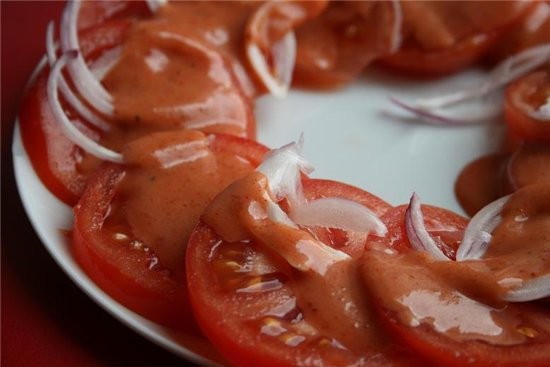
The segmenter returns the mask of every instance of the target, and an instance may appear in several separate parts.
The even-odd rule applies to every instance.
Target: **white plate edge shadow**
[[[170,335],[178,332],[155,323],[141,316],[120,304],[107,294],[92,281],[80,267],[71,255],[67,240],[62,234],[60,230],[72,228],[72,209],[54,196],[43,184],[34,170],[22,142],[18,120],[16,120],[13,137],[12,152],[15,178],[18,191],[26,213],[35,231],[48,252],[58,265],[77,286],[97,304],[122,323],[140,335],[178,356],[198,364],[206,366],[217,366],[215,363],[177,343]]]

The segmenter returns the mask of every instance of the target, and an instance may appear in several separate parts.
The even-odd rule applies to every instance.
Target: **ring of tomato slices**
[[[75,220],[72,235],[72,247],[75,258],[89,276],[104,290],[122,304],[136,312],[156,322],[180,330],[197,331],[188,300],[187,285],[160,264],[154,252],[133,235],[127,223],[109,219],[109,215],[113,209],[112,205],[117,193],[117,186],[125,175],[125,166],[106,164],[91,177],[84,193],[74,209]],[[209,138],[209,146],[212,151],[235,156],[256,166],[268,149],[253,141],[232,136],[216,135]],[[182,241],[181,251],[185,251],[185,242]]]
[[[424,357],[438,365],[453,366],[547,366],[550,359],[550,322],[545,315],[544,305],[539,303],[495,305],[487,305],[456,289],[456,282],[445,265],[413,250],[407,238],[404,221],[406,205],[391,210],[382,218],[388,228],[388,235],[381,243],[371,244],[365,252],[362,261],[362,271],[367,291],[388,331],[399,341]],[[454,254],[467,222],[465,218],[443,209],[423,205],[422,209],[428,231],[432,237],[438,237],[452,252],[450,257],[454,259]],[[493,325],[495,319],[525,337],[523,344],[516,341],[507,344],[498,338],[506,331],[498,330],[499,324]],[[396,279],[395,270],[401,274]],[[425,269],[430,264],[430,270]],[[536,331],[532,326],[537,325]]]

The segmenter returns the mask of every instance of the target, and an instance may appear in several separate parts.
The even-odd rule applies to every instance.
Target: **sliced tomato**
[[[508,160],[505,175],[502,181],[505,181],[504,189],[506,190],[506,193],[512,193],[525,186],[539,183],[550,182],[550,144],[544,144],[538,143],[524,142]]]
[[[491,62],[495,63],[529,48],[544,44],[550,42],[550,3],[543,1],[532,1],[532,5],[518,23],[511,27],[502,35],[501,42],[498,42],[488,56]]]
[[[426,77],[437,77],[447,75],[461,70],[475,63],[493,46],[497,39],[497,32],[471,36],[461,41],[449,48],[437,51],[428,51],[412,46],[403,46],[398,52],[384,57],[379,60],[381,65],[393,71],[413,76]]]
[[[98,160],[84,152],[65,137],[53,116],[47,98],[47,90],[48,68],[45,68],[33,82],[27,93],[20,111],[19,120],[24,144],[35,169],[44,184],[60,199],[70,205],[74,205],[82,193],[89,173],[99,165]],[[169,129],[196,128],[209,133],[225,132],[250,137],[255,136],[255,123],[249,99],[244,96],[237,84],[232,71],[224,64],[216,64],[217,72],[224,73],[223,83],[231,84],[217,89],[214,97],[206,96],[200,104],[190,103],[190,121],[188,125],[162,126],[134,126],[132,117],[128,123],[113,124],[110,134],[103,134],[87,124],[71,107],[64,104],[64,108],[70,118],[83,127],[89,137],[115,150],[119,150],[126,142],[157,131]],[[100,57],[105,51],[125,43],[134,20],[130,19],[110,19],[97,26],[83,30],[79,35],[81,50],[88,61]],[[124,80],[122,94],[130,94],[128,90],[140,90],[139,95],[154,83],[144,83],[149,85],[136,88],[135,83]],[[195,52],[184,56],[203,58],[207,56],[200,54],[201,46]],[[197,74],[195,69],[191,73],[197,78],[208,78],[206,72]],[[197,97],[197,91],[188,94]],[[175,83],[171,83],[172,87],[180,87]],[[155,90],[158,98],[160,90]],[[220,61],[219,54],[215,60]],[[210,84],[216,82],[214,77]],[[129,76],[135,81],[135,76]]]
[[[65,135],[54,117],[49,104],[47,94],[47,83],[50,69],[45,65],[27,90],[21,105],[18,116],[23,143],[36,172],[46,187],[61,200],[72,206],[77,202],[78,198],[82,195],[89,172],[97,167],[98,161],[86,155],[84,151],[72,143]],[[108,22],[101,27],[83,33],[80,37],[81,41],[83,54],[87,57],[97,57],[104,51],[121,44],[130,23],[123,20]],[[77,115],[71,107],[64,105],[65,109],[84,129],[89,137],[96,140],[100,138],[98,133]]]
[[[547,102],[550,97],[550,70],[546,69],[531,73],[521,78],[509,85],[506,89],[506,95],[504,112],[509,132],[509,134],[521,140],[532,140],[550,143],[550,121],[538,119],[530,115]]]
[[[384,57],[379,61],[383,66],[395,71],[415,76],[426,77],[435,77],[450,74],[470,66],[484,56],[499,39],[501,34],[517,22],[526,12],[529,5],[511,1],[506,3],[499,4],[488,2],[408,2],[402,3],[403,11],[403,46],[395,53]]]
[[[267,149],[254,142],[230,136],[201,137],[199,132],[180,133],[187,140],[165,147],[166,156],[158,146],[165,143],[165,138],[178,140],[182,137],[172,133],[159,134],[135,141],[127,153],[128,166],[106,165],[93,175],[82,197],[74,209],[73,249],[75,257],[87,274],[104,290],[123,305],[156,322],[184,331],[196,331],[188,300],[186,283],[183,275],[185,271],[184,256],[188,236],[209,199],[207,195],[234,176],[239,175],[249,166],[252,170],[260,161]],[[149,210],[158,209],[143,220],[133,219],[131,209],[136,201],[147,204]],[[215,181],[210,172],[203,172],[204,164],[189,161],[189,157],[197,161],[205,160],[207,166],[225,167],[223,181]],[[132,159],[149,145],[153,143],[154,150],[149,161],[140,166]],[[184,150],[185,142],[209,142],[208,147],[201,150]],[[159,184],[167,188],[154,197],[148,196],[147,181],[151,185]],[[136,180],[146,180],[145,185],[140,181],[143,190],[135,192],[132,185]],[[162,167],[152,168],[155,152],[159,154],[158,163]],[[190,189],[185,192],[173,190],[176,185]],[[229,173],[236,161],[241,162],[239,168]],[[208,156],[197,154],[205,149],[211,152]],[[213,179],[207,186],[203,181]],[[148,237],[143,237],[142,233],[148,233]],[[158,231],[162,235],[154,237]],[[142,195],[137,198],[131,194]],[[179,153],[189,155],[183,157]]]
[[[75,209],[75,220],[73,232],[73,252],[77,261],[98,286],[122,304],[143,316],[162,324],[185,330],[196,328],[187,301],[185,285],[177,282],[169,276],[167,272],[160,270],[152,270],[151,265],[155,255],[138,246],[132,246],[132,240],[120,234],[118,240],[116,231],[107,231],[104,225],[106,216],[116,192],[116,186],[125,174],[122,166],[109,165],[98,171],[91,179],[87,189]]]
[[[200,327],[218,350],[232,363],[239,366],[297,366],[324,365],[337,366],[360,365],[414,364],[418,361],[390,340],[369,310],[368,299],[364,297],[357,273],[356,261],[351,258],[332,266],[322,276],[311,270],[302,271],[292,267],[279,252],[274,252],[272,243],[287,237],[290,247],[294,246],[295,236],[301,237],[306,232],[277,233],[277,228],[268,229],[269,244],[251,235],[246,239],[227,242],[211,226],[202,221],[192,234],[187,251],[187,274],[192,305]],[[243,213],[263,220],[256,203],[266,197],[251,191],[242,181],[234,184],[211,204],[210,208],[220,209],[219,215],[228,216],[219,207],[221,200],[228,200],[232,208],[226,224],[230,234],[237,226],[232,225],[233,220],[239,221]],[[360,194],[356,188],[328,181],[303,182],[307,197],[337,196],[353,200],[358,197],[375,204],[373,211],[385,211],[388,205],[368,193]],[[335,247],[342,249],[346,245],[336,240]],[[207,214],[207,222],[216,215]]]
[[[385,244],[371,243],[363,255],[362,272],[368,292],[387,330],[399,340],[436,365],[455,366],[547,366],[550,362],[550,323],[547,307],[540,303],[516,304],[496,302],[492,295],[479,293],[489,283],[487,270],[491,265],[478,261],[470,262],[436,261],[427,254],[411,250],[404,229],[404,207],[399,207],[389,211],[385,218],[389,231]],[[429,232],[434,236],[434,222],[444,227],[448,234],[438,237],[450,248],[456,248],[456,234],[462,234],[466,220],[445,210],[424,207],[423,211]],[[470,279],[465,284],[463,279]]]
[[[309,20],[296,30],[298,44],[295,68],[293,78],[293,83],[301,87],[320,89],[326,89],[338,87],[353,80],[367,65],[375,59],[389,52],[392,45],[392,30],[396,19],[391,2],[337,1],[330,2],[326,10],[317,17]]]

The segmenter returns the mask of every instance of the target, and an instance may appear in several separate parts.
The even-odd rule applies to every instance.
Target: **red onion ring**
[[[414,114],[421,119],[429,122],[446,123],[461,123],[465,124],[475,122],[480,122],[494,118],[501,109],[491,103],[485,103],[485,109],[478,115],[464,117],[464,111],[461,112],[460,117],[451,117],[441,112],[446,110],[449,114],[449,108],[455,106],[469,102],[467,101],[479,102],[480,98],[487,96],[500,89],[508,83],[533,70],[546,63],[550,60],[550,43],[543,43],[543,44],[527,49],[506,59],[496,66],[490,73],[488,77],[479,84],[445,95],[441,95],[430,98],[421,99],[408,103],[392,98],[392,102]]]
[[[289,216],[296,224],[306,226],[319,226],[329,228],[338,228],[348,232],[373,233],[381,237],[386,235],[387,229],[385,225],[375,213],[365,206],[350,200],[334,197],[328,197],[311,201],[296,207],[291,208]]]
[[[58,84],[61,77],[61,70],[67,63],[68,59],[77,57],[78,51],[74,50],[64,54],[55,62],[48,79],[47,92],[48,100],[55,118],[60,125],[67,138],[87,152],[101,159],[117,163],[123,163],[123,158],[121,154],[110,150],[100,145],[96,142],[89,138],[79,130],[74,125],[65,114],[59,100],[58,91]]]
[[[62,95],[66,100],[77,112],[81,116],[90,123],[103,131],[109,131],[111,127],[108,122],[107,122],[100,117],[83,104],[80,100],[72,91],[63,76],[61,75],[59,79],[59,85]],[[54,24],[52,20],[48,25],[46,36],[46,46],[48,62],[52,69],[57,59],[56,50],[53,37],[54,29]]]
[[[413,193],[408,207],[405,213],[405,222],[406,232],[410,243],[413,248],[419,251],[425,251],[432,255],[436,260],[445,261],[450,261],[450,260],[439,247],[430,235],[426,229],[423,216],[421,209],[420,200],[417,194]]]
[[[468,119],[463,116],[459,118],[445,115],[433,109],[428,109],[412,104],[403,101],[393,97],[389,97],[390,101],[394,104],[412,113],[425,122],[436,125],[449,125],[462,126],[470,124],[476,124],[480,122],[493,119],[497,112],[500,111],[500,106],[478,116],[470,116]]]
[[[462,241],[457,250],[456,257],[456,261],[473,260],[480,259],[484,254],[488,248],[491,237],[491,233],[501,221],[500,213],[510,196],[505,196],[489,204],[483,208],[475,215],[471,219],[465,231]]]
[[[112,116],[114,109],[112,102],[112,97],[109,93],[93,75],[86,64],[84,59],[79,52],[77,57],[68,62],[67,67],[70,76],[77,90],[87,102],[99,112],[108,116]],[[66,53],[71,50],[79,50],[79,46],[77,28],[77,22],[80,5],[80,0],[69,1],[63,13],[61,23],[60,40],[62,52]]]

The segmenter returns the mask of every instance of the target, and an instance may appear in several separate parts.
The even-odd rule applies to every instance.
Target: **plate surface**
[[[305,138],[304,155],[316,168],[313,177],[343,181],[374,193],[394,205],[406,203],[413,191],[417,192],[424,203],[440,206],[462,213],[454,195],[454,182],[463,165],[479,156],[495,150],[501,138],[502,127],[497,124],[490,124],[461,127],[446,127],[426,125],[397,110],[387,99],[390,95],[407,100],[447,92],[477,80],[484,75],[479,71],[470,71],[445,79],[433,82],[408,81],[376,71],[370,71],[368,75],[340,90],[332,92],[315,92],[291,91],[287,99],[279,100],[266,95],[257,101],[258,140],[268,146],[277,147],[297,139],[302,132]],[[211,361],[201,356],[210,353],[200,340],[177,333],[143,318],[119,304],[95,285],[75,262],[61,229],[70,229],[72,224],[72,211],[49,192],[37,177],[23,147],[17,123],[12,148],[17,185],[28,217],[49,253],[72,280],[95,301],[123,323],[152,341],[183,358],[205,365],[214,365]]]

